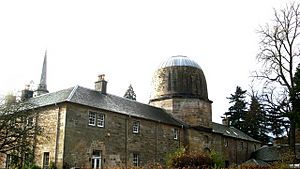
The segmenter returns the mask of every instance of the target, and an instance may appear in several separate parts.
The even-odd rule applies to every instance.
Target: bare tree
[[[14,157],[14,159],[22,166],[24,159],[29,160],[34,143],[34,139],[37,134],[41,133],[41,130],[36,126],[35,120],[37,116],[37,112],[32,109],[34,109],[34,105],[30,103],[26,102],[18,102],[11,100],[6,99],[6,101],[1,103],[0,108],[0,153],[6,154]]]
[[[300,51],[299,48],[300,20],[300,4],[293,3],[280,10],[274,10],[274,20],[265,26],[260,28],[258,32],[260,36],[260,51],[257,56],[257,60],[262,64],[262,70],[255,72],[255,77],[264,82],[264,94],[263,94],[265,102],[274,110],[284,111],[284,116],[290,120],[290,134],[289,136],[290,144],[294,149],[295,141],[295,122],[292,103],[291,105],[291,97],[294,92],[295,85],[293,77],[295,69],[299,62]]]

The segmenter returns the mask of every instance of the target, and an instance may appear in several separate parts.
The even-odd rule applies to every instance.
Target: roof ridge
[[[74,95],[74,93],[75,93],[79,86],[80,85],[76,85],[73,89],[70,94],[66,100],[66,101],[70,101]]]
[[[159,107],[154,106],[146,103],[140,102],[136,100],[129,99],[124,97],[109,93],[104,94],[107,95],[120,98],[121,99],[128,100],[126,101],[133,102],[139,104],[140,104],[151,107],[157,109],[159,109],[166,110]],[[95,90],[90,88],[79,86],[77,84],[77,86],[87,90],[93,91],[97,91]]]

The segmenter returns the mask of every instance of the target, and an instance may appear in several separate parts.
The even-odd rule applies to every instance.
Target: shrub
[[[213,162],[214,168],[224,168],[225,166],[225,161],[222,155],[219,153],[213,150],[210,154],[211,157]]]
[[[168,160],[168,166],[169,168],[186,169],[198,169],[211,168],[213,162],[211,157],[208,153],[198,152],[189,153],[185,152],[185,149],[180,148],[180,149],[174,152],[174,154],[172,154]]]
[[[41,169],[41,167],[36,165],[37,164],[33,164],[29,163],[30,164],[26,164],[22,166],[22,169]]]

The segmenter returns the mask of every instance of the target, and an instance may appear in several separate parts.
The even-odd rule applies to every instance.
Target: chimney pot
[[[105,74],[101,74],[98,76],[98,80],[100,80],[98,81],[105,80]]]

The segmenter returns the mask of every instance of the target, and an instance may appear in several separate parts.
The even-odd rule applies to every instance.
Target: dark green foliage
[[[291,97],[292,104],[293,110],[293,111],[297,124],[298,129],[300,126],[300,116],[299,118],[300,110],[300,64],[299,64],[296,70],[294,77],[294,84],[295,84],[293,93]]]
[[[286,118],[286,113],[280,110],[281,108],[281,106],[274,106],[274,107],[267,105],[265,105],[266,116],[267,120],[267,124],[269,131],[270,132],[277,137],[279,137],[283,136],[284,133],[287,132],[290,125],[290,123],[287,117]]]
[[[230,125],[238,129],[247,134],[253,138],[262,142],[262,143],[266,143],[269,142],[269,136],[266,134],[270,132],[271,127],[269,126],[274,124],[269,123],[270,117],[268,117],[265,110],[264,111],[264,106],[260,103],[259,98],[254,93],[253,95],[252,93],[250,105],[246,100],[246,90],[242,90],[241,87],[237,86],[236,89],[235,93],[228,97],[229,101],[229,102],[233,105],[229,107],[229,111],[225,113],[225,115]]]
[[[133,100],[136,100],[136,95],[131,84],[130,85],[125,93],[123,97]]]
[[[22,169],[41,169],[41,167],[34,164],[24,164],[26,165],[22,166]]]
[[[225,113],[225,114],[228,119],[230,125],[233,126],[238,129],[245,132],[246,130],[245,126],[244,128],[245,123],[244,125],[246,110],[246,104],[247,104],[245,100],[246,96],[245,97],[246,91],[247,90],[242,90],[241,87],[237,86],[236,89],[235,93],[233,95],[232,93],[230,97],[226,98],[229,99],[229,103],[233,104],[233,105],[229,107],[229,111]]]
[[[212,159],[214,168],[224,168],[225,166],[225,161],[222,155],[223,154],[218,153],[218,152],[213,150],[210,154],[210,155]]]
[[[267,143],[269,140],[269,138],[266,133],[268,133],[267,125],[268,127],[266,115],[264,110],[263,109],[256,96],[251,96],[251,101],[249,109],[246,113],[245,120],[245,124],[244,126],[246,133],[247,134],[253,138],[260,141],[264,143]]]

